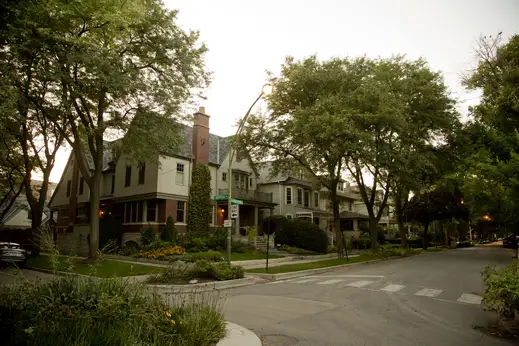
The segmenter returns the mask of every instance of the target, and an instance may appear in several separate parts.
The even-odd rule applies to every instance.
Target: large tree
[[[240,138],[254,162],[262,162],[268,159],[272,160],[272,171],[291,171],[296,163],[314,177],[316,181],[328,190],[333,214],[338,253],[339,258],[344,255],[339,213],[339,199],[337,195],[337,189],[344,167],[346,154],[357,144],[361,135],[354,124],[355,117],[359,115],[359,103],[365,103],[366,92],[362,87],[363,79],[372,66],[372,62],[365,58],[351,59],[332,59],[321,63],[315,56],[299,61],[289,56],[284,63],[279,77],[269,74],[270,82],[274,85],[273,92],[268,99],[269,113],[251,116],[244,129],[244,133]]]
[[[207,85],[209,77],[204,68],[203,55],[206,50],[205,45],[198,43],[198,32],[185,32],[176,23],[176,11],[167,10],[160,0],[88,0],[77,2],[62,0],[50,0],[28,7],[26,15],[27,46],[20,42],[20,49],[32,52],[31,42],[38,42],[45,61],[49,89],[45,95],[45,102],[61,109],[60,111],[44,115],[60,132],[71,147],[80,172],[90,189],[90,258],[96,257],[99,245],[99,203],[106,135],[125,136],[121,150],[136,163],[152,159],[158,160],[159,154],[169,153],[179,142],[179,121],[183,118],[182,106],[199,92],[199,88]],[[34,102],[34,106],[43,113],[40,103]]]

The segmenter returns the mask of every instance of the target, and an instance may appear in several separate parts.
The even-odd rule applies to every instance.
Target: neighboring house
[[[162,231],[170,215],[175,221],[175,227],[178,232],[186,232],[192,167],[195,162],[208,164],[211,175],[212,196],[228,194],[227,179],[233,179],[232,198],[243,200],[234,233],[244,232],[244,227],[257,226],[260,209],[271,209],[275,207],[271,194],[257,192],[257,178],[246,159],[232,163],[232,177],[228,177],[229,147],[229,138],[217,136],[209,133],[209,116],[205,114],[205,109],[201,106],[199,111],[194,116],[194,127],[186,126],[182,131],[184,142],[175,156],[161,156],[154,160],[139,163],[112,150],[113,143],[107,142],[105,148],[101,189],[101,204],[99,212],[100,216],[110,215],[122,222],[124,231],[121,242],[139,241],[141,232],[151,226],[158,232]],[[74,248],[75,252],[86,252],[87,244],[89,217],[89,189],[75,162],[75,156],[71,154],[58,186],[50,202],[51,211],[58,214],[56,229],[58,236],[58,242],[75,243]],[[227,217],[227,200],[213,201],[211,226],[221,226]]]
[[[19,197],[13,204],[2,220],[0,228],[5,229],[30,229],[32,226],[31,215],[31,211],[26,197]],[[50,217],[50,210],[46,204],[43,211],[41,227],[46,229],[49,225]]]

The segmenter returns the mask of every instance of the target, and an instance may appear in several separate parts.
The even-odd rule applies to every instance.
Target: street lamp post
[[[265,84],[263,87],[261,92],[254,102],[252,104],[245,115],[241,121],[230,147],[230,153],[229,158],[227,178],[228,182],[228,209],[227,214],[228,220],[231,220],[231,224],[228,228],[227,239],[227,260],[229,264],[231,261],[231,244],[232,222],[231,216],[232,196],[232,164],[234,156],[235,150],[234,146],[244,126],[251,111],[257,102],[264,96],[268,96],[272,91],[272,84]]]

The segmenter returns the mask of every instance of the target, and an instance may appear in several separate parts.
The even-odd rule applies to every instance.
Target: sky
[[[364,0],[360,1],[340,0],[307,1],[303,0],[264,0],[260,1],[230,0],[165,0],[166,7],[178,10],[178,23],[186,30],[199,30],[201,39],[209,48],[205,58],[207,69],[213,73],[211,86],[204,93],[207,99],[200,102],[210,116],[210,128],[212,133],[224,136],[233,134],[236,129],[234,125],[245,113],[260,92],[266,78],[266,70],[278,74],[285,57],[289,55],[302,58],[315,54],[323,60],[333,57],[353,57],[365,55],[372,57],[387,57],[398,54],[405,54],[409,59],[426,58],[433,70],[442,71],[452,96],[459,101],[459,111],[466,115],[468,106],[478,103],[478,92],[466,92],[460,84],[460,76],[474,68],[476,39],[482,35],[496,35],[501,31],[504,43],[515,33],[519,33],[519,0]],[[57,163],[51,177],[52,181],[58,181],[66,164],[69,151],[63,150],[59,155]]]

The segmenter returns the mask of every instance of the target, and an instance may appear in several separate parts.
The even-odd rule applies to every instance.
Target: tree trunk
[[[378,222],[376,218],[374,216],[370,215],[369,219],[369,223],[371,238],[371,249],[375,251],[378,246],[377,236],[378,228]]]
[[[399,218],[398,222],[398,226],[399,234],[401,238],[401,244],[402,248],[406,248],[408,247],[407,236],[407,231],[403,221],[402,222]]]
[[[443,221],[439,221],[440,226],[440,230],[444,238],[444,247],[447,248],[449,244],[448,243],[448,233],[446,229],[444,229],[444,226]]]
[[[399,235],[401,239],[401,244],[402,248],[407,248],[408,244],[407,243],[407,233],[403,220],[403,202],[401,197],[399,191],[395,191],[395,212],[397,220]]]
[[[428,244],[428,231],[429,223],[426,223],[424,226],[423,243],[423,249],[426,250],[427,250]]]
[[[101,172],[98,173],[96,169],[93,179],[93,183],[90,189],[90,211],[89,250],[89,259],[96,259],[98,255],[99,245],[99,216],[100,198]]]
[[[339,203],[337,196],[336,189],[332,189],[330,193],[330,200],[332,204],[332,208],[334,221],[334,230],[336,237],[337,255],[339,259],[344,258],[344,245],[342,232],[340,226]]]

